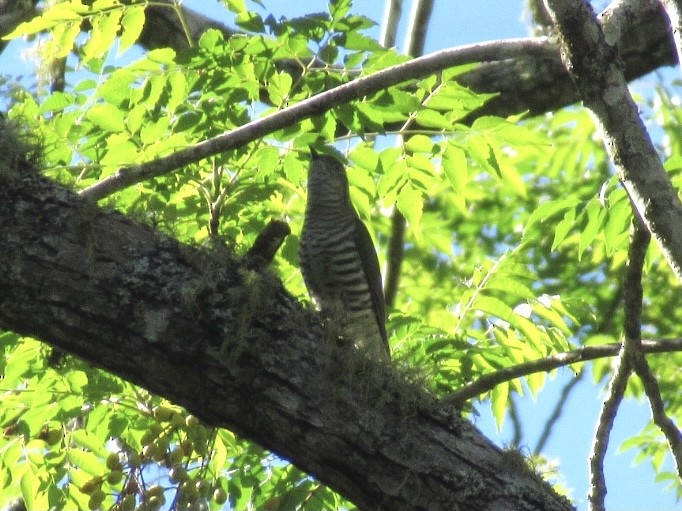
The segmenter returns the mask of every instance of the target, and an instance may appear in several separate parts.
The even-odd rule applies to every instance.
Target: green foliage
[[[292,230],[273,265],[293,295],[306,297],[298,266],[298,234],[303,217],[308,145],[321,137],[329,143],[347,141],[352,200],[374,236],[383,264],[391,234],[391,211],[394,206],[406,217],[408,227],[399,293],[388,323],[394,357],[400,365],[415,368],[432,391],[442,396],[486,373],[590,343],[613,342],[621,336],[620,283],[626,255],[631,212],[627,196],[608,167],[588,115],[568,108],[542,119],[524,120],[483,117],[466,127],[457,121],[491,97],[476,95],[452,81],[462,68],[395,86],[289,126],[262,139],[108,196],[110,206],[166,231],[187,243],[201,243],[214,233],[243,251],[272,218],[288,217]],[[79,73],[69,74],[75,83],[62,92],[22,91],[9,113],[43,136],[46,175],[81,190],[129,165],[140,164],[196,144],[336,86],[404,61],[404,57],[382,47],[364,33],[374,22],[351,13],[350,1],[331,2],[328,13],[278,20],[248,10],[245,1],[223,1],[243,32],[226,39],[218,31],[208,31],[180,55],[169,49],[152,50],[126,65],[112,65],[110,53],[121,54],[135,42],[144,22],[144,3],[98,0],[87,5],[75,0],[55,3],[40,16],[19,27],[11,36],[46,33],[45,58],[63,57],[73,51]],[[185,412],[121,380],[66,357],[56,364],[45,345],[7,333],[0,335],[3,400],[0,406],[0,507],[20,493],[30,509],[113,507],[121,510],[202,503],[219,510],[227,499],[232,509],[336,509],[349,503],[296,469],[226,431],[208,430]],[[656,249],[651,249],[647,264],[645,330],[655,335],[680,336],[682,309],[672,276]],[[682,181],[679,133],[682,116],[665,91],[660,91],[660,113],[669,136],[668,168],[677,186]],[[547,375],[538,374],[501,384],[486,395],[501,426],[513,393],[541,392]],[[651,428],[626,443],[659,469],[666,452],[658,434]],[[674,357],[654,361],[662,381],[676,382]],[[679,418],[682,401],[678,390],[661,385],[672,410]],[[610,372],[610,361],[592,364],[597,381]],[[369,142],[401,135],[397,145]],[[84,43],[78,36],[85,20],[90,26]]]

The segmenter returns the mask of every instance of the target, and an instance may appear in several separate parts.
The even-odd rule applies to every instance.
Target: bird
[[[385,324],[385,306],[379,262],[370,234],[356,212],[350,199],[349,184],[342,155],[317,153],[311,146],[311,158],[308,174],[306,207],[299,248],[301,271],[308,292],[322,315],[329,334],[344,344],[353,346],[370,358],[381,361],[390,361],[390,353]]]

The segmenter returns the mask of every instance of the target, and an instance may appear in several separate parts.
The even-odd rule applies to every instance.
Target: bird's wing
[[[355,222],[355,245],[360,257],[363,271],[368,282],[368,286],[370,290],[374,312],[384,344],[388,353],[390,353],[385,326],[385,307],[381,275],[377,254],[370,235],[366,227],[360,219],[356,217]]]

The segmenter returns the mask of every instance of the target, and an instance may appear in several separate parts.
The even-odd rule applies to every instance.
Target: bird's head
[[[308,174],[308,201],[349,201],[349,185],[344,163],[342,163],[343,157],[339,154],[323,154],[317,152],[311,147],[311,162]]]

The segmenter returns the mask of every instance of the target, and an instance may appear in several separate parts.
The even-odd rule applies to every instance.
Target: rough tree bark
[[[462,509],[483,510],[569,510],[572,506],[526,468],[518,454],[502,452],[454,410],[440,406],[420,388],[405,381],[390,368],[370,361],[353,352],[340,352],[321,341],[323,334],[313,315],[303,310],[273,275],[251,271],[226,248],[209,251],[186,246],[114,212],[108,212],[26,168],[15,172],[4,163],[0,172],[0,316],[0,327],[41,339],[180,404],[213,426],[224,426],[280,454],[346,496],[363,509],[418,510]]]

